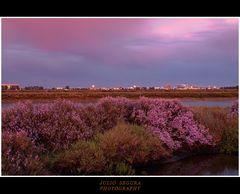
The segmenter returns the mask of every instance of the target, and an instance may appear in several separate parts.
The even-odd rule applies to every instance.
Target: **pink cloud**
[[[36,84],[41,83],[54,85],[72,83],[78,86],[82,84],[89,86],[92,82],[101,83],[105,86],[124,83],[131,84],[136,81],[143,84],[158,84],[162,81],[179,83],[185,80],[202,83],[229,84],[236,83],[238,63],[238,18],[232,18],[113,18],[3,18],[2,23],[2,30],[3,82],[21,82],[25,84]]]
[[[173,19],[165,18],[160,20],[156,19],[155,21],[153,20],[149,24],[150,30],[148,31],[156,36],[165,37],[163,38],[170,39],[176,39],[193,40],[197,38],[193,35],[196,33],[201,32],[215,32],[222,29],[227,28],[230,26],[238,24],[238,19],[236,18],[181,18]]]
[[[35,46],[43,49],[52,50],[57,50],[62,49],[70,47],[76,43],[79,47],[84,47],[88,48],[104,46],[105,42],[115,37],[120,36],[124,37],[136,32],[141,33],[141,26],[142,20],[132,19],[115,19],[85,18],[78,19],[76,18],[49,18],[44,19],[40,18],[21,18],[13,19],[9,18],[7,19],[3,19],[3,31],[4,41],[24,41],[29,43]]]
[[[8,47],[12,45],[24,45],[27,47],[39,49],[48,52],[72,53],[86,57],[104,64],[114,65],[121,64],[121,65],[134,63],[139,64],[157,63],[162,64],[167,60],[172,58],[179,49],[186,50],[196,41],[201,45],[210,43],[211,46],[217,45],[222,40],[214,38],[224,34],[227,29],[235,29],[238,23],[238,19],[232,18],[140,18],[63,18],[6,18],[2,19],[3,39],[3,47]]]

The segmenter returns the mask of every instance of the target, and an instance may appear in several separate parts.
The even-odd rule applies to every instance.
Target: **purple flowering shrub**
[[[129,100],[125,98],[121,97],[115,98],[109,97],[105,97],[107,98],[100,99],[98,105],[97,103],[97,107],[98,113],[100,117],[99,121],[99,125],[102,126],[102,131],[108,130],[116,126],[117,122],[125,120],[126,116],[130,114],[131,109],[130,108],[131,104]]]
[[[92,137],[98,132],[103,132],[112,128],[116,125],[118,121],[123,120],[132,123],[136,123],[143,126],[157,135],[160,139],[170,150],[175,151],[184,148],[192,148],[204,145],[213,145],[212,138],[208,133],[208,129],[198,123],[193,117],[193,113],[187,108],[183,106],[178,102],[173,100],[169,100],[142,98],[138,100],[132,101],[125,98],[116,98],[108,97],[102,99],[96,104],[85,107],[81,107],[69,101],[62,100],[58,100],[48,104],[34,105],[29,102],[25,103],[21,103],[9,110],[3,111],[3,131],[8,130],[15,132],[20,131],[25,131],[30,138],[38,145],[43,145],[46,150],[51,151],[55,151],[68,148],[68,146],[80,139],[88,139]]]
[[[82,107],[70,101],[62,100],[57,100],[52,103],[33,105],[30,101],[22,103],[19,103],[14,107],[8,110],[3,111],[2,118],[2,131],[10,131],[14,132],[25,131],[28,137],[32,139],[37,145],[43,145],[46,151],[50,152],[65,149],[67,149],[70,145],[78,140],[91,138],[98,132],[103,132],[112,128],[117,124],[117,122],[123,118],[127,110],[128,100],[124,98],[107,98],[102,99],[95,105],[90,105],[86,107]]]
[[[2,174],[7,175],[14,175],[41,174],[45,174],[44,166],[39,154],[43,153],[41,147],[37,146],[33,143],[29,137],[28,139],[26,132],[22,131],[13,133],[14,132],[6,131],[8,132],[3,132],[2,137],[3,138],[2,145]]]
[[[200,124],[194,119],[192,111],[186,107],[182,106],[181,103],[175,100],[171,100],[151,99],[143,97],[138,100],[135,105],[132,113],[132,117],[133,121],[139,124],[144,126],[158,136],[168,149],[172,151],[178,151],[184,149],[191,149],[214,144],[212,137],[209,133],[207,128]]]
[[[107,98],[100,99],[96,105],[91,105],[81,110],[81,116],[87,126],[92,129],[95,133],[98,132],[103,132],[112,128],[116,126],[117,122],[124,119],[125,115],[127,115],[129,108],[129,100],[125,98],[117,97],[119,98],[105,97]]]
[[[39,156],[43,155],[45,156],[59,154],[52,167],[54,173],[71,174],[88,174],[101,173],[108,169],[114,172],[133,172],[127,167],[136,164],[149,162],[153,160],[157,160],[175,153],[183,151],[190,151],[208,146],[214,146],[214,141],[207,128],[202,125],[195,119],[191,110],[181,105],[178,101],[146,98],[141,98],[137,100],[131,100],[119,97],[115,98],[107,97],[100,100],[95,104],[84,106],[65,100],[58,100],[45,104],[34,104],[30,102],[18,103],[15,107],[2,111],[3,153],[3,170],[5,174],[40,174],[37,167],[35,171],[35,161],[41,168]],[[98,138],[100,142],[95,142],[97,146],[90,143]],[[28,145],[28,149],[23,149],[22,145]],[[82,142],[78,146],[72,147],[78,142]],[[108,168],[105,162],[113,166]],[[118,125],[118,123],[126,123],[122,125]],[[7,163],[11,160],[11,165]],[[122,161],[124,165],[120,164]]]
[[[69,101],[59,101],[59,100],[52,103],[47,104],[35,105],[29,102],[25,103],[20,103],[13,108],[3,111],[2,118],[2,130],[5,131],[18,132],[25,131],[28,137],[37,145],[43,145],[46,151],[55,151],[65,149],[74,142],[80,139],[87,138],[92,135],[92,131],[85,124],[82,120],[78,111],[78,107]]]

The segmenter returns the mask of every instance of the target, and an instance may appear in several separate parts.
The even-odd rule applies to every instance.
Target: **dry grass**
[[[195,118],[202,124],[208,128],[209,128],[210,132],[213,136],[216,141],[220,141],[224,130],[227,126],[227,115],[230,109],[229,108],[213,107],[193,107],[192,109],[195,114]]]
[[[237,153],[238,153],[238,135],[239,131],[238,126],[238,117],[232,118],[228,115],[230,115],[230,108],[210,107],[194,107],[192,109],[195,114],[195,118],[202,124],[208,128],[209,128],[209,131],[213,137],[216,142],[220,152],[228,154]]]
[[[184,91],[176,90],[152,90],[144,91],[146,90],[132,91],[76,91],[50,91],[52,90],[46,91],[2,91],[2,99],[4,103],[4,101],[13,100],[36,99],[40,100],[55,99],[61,98],[70,99],[80,99],[84,100],[89,99],[95,99],[102,98],[108,96],[116,97],[117,96],[131,98],[138,98],[142,96],[156,98],[192,98],[225,97],[238,97],[238,90],[231,89],[233,90],[195,90],[197,91],[189,90],[182,90]]]

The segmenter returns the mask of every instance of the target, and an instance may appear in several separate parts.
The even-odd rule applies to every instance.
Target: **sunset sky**
[[[223,86],[238,85],[238,18],[232,18],[3,18],[2,23],[2,83],[17,83],[23,86],[35,85],[49,87],[59,86],[88,87],[94,84],[98,87],[125,87],[134,85],[145,86],[161,86],[167,84],[176,84],[187,83],[205,86],[210,85]]]

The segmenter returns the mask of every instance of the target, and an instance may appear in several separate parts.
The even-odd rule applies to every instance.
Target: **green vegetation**
[[[70,148],[63,152],[61,152],[48,158],[47,163],[48,167],[47,168],[54,174],[63,174],[67,175],[82,174],[98,174],[104,170],[106,164],[104,156],[102,151],[94,141],[79,141]]]
[[[209,128],[211,134],[215,140],[217,142],[221,141],[224,129],[228,126],[227,119],[227,115],[229,111],[229,108],[211,107],[192,107],[192,109],[194,113],[195,119],[199,121],[200,123],[208,128]]]
[[[135,169],[133,169],[131,165],[121,162],[122,163],[119,163],[115,165],[111,163],[106,170],[106,174],[109,175],[135,175]]]
[[[208,128],[209,128],[209,131],[213,137],[217,145],[218,150],[222,153],[229,154],[233,154],[238,153],[238,116],[233,117],[229,114],[230,108],[210,107],[195,107],[193,108],[192,108],[196,119],[202,124]]]
[[[4,103],[4,101],[13,100],[36,99],[40,100],[57,99],[61,98],[68,99],[80,99],[82,100],[97,99],[109,96],[114,97],[121,96],[119,97],[134,98],[138,98],[142,96],[154,98],[202,98],[225,97],[238,97],[238,90],[234,89],[229,89],[227,90],[221,89],[219,90],[147,90],[125,91],[88,91],[90,90],[82,91],[50,91],[52,90],[46,91],[26,91],[28,90],[22,91],[2,91],[2,99]]]
[[[94,139],[87,141],[79,141],[70,148],[63,152],[53,155],[48,158],[48,168],[53,174],[55,173],[68,175],[73,174],[101,174],[130,175],[135,174],[134,166],[139,163],[146,163],[151,160],[158,160],[168,156],[168,154],[163,147],[159,139],[149,132],[148,132],[141,127],[136,125],[131,125],[124,123],[119,123],[112,129],[104,133],[97,134]]]
[[[233,120],[230,122],[228,122],[228,126],[225,128],[224,129],[221,143],[220,144],[220,152],[228,154],[238,154],[238,142],[239,144],[238,136],[239,138],[238,132],[239,134],[238,126],[238,122],[237,120]]]

